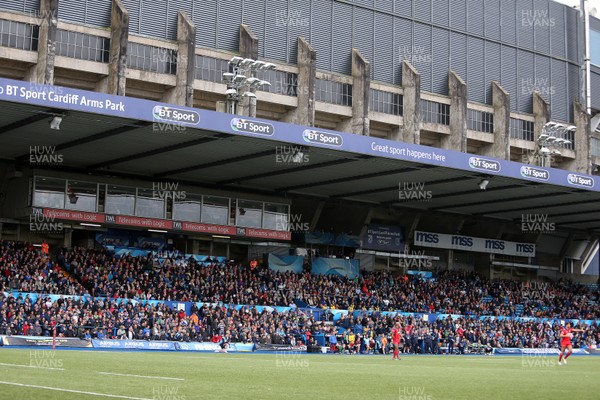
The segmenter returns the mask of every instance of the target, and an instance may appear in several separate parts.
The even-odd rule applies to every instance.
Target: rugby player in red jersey
[[[401,337],[401,327],[399,322],[397,322],[392,330],[392,335],[393,355],[393,360],[398,360],[400,359],[399,354],[399,349]]]
[[[563,357],[564,354],[564,365],[568,364],[567,363],[567,359],[572,353],[572,345],[571,340],[573,336],[573,332],[585,332],[581,329],[575,329],[571,328],[571,325],[568,321],[565,326],[561,328],[560,338],[561,340],[561,349],[559,357],[558,365],[562,365]],[[565,356],[564,353],[568,348],[568,352]]]

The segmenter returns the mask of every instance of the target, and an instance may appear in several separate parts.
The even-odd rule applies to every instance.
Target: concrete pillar
[[[534,140],[537,144],[538,139],[542,132],[544,126],[550,119],[550,112],[549,105],[543,97],[536,91],[534,91],[533,96],[533,103],[534,125]]]
[[[239,33],[239,52],[241,57],[246,58],[250,58],[256,60],[258,59],[258,39],[252,32],[249,26],[241,23]],[[250,115],[250,98],[242,95],[249,89],[243,88],[239,92],[240,99],[238,105],[237,114],[245,116],[255,117],[257,115]],[[249,70],[245,72],[247,77],[254,77],[255,73]],[[256,89],[250,89],[250,91],[254,93]]]
[[[297,96],[298,106],[294,109],[289,111],[282,119],[283,122],[292,123],[305,126],[314,126],[315,116],[315,95],[316,73],[316,52],[305,38],[299,37],[297,44],[297,65],[298,69],[297,86]]]
[[[165,93],[163,100],[168,103],[191,107],[193,106],[193,85],[195,77],[195,49],[196,27],[190,17],[185,13],[180,11],[178,14],[178,25],[177,38],[178,46],[177,55],[176,86]]]
[[[342,122],[338,125],[339,130],[367,136],[370,134],[369,111],[370,81],[370,62],[363,57],[357,49],[352,49],[352,118]]]
[[[573,110],[574,108],[574,124],[577,128],[574,134],[574,149],[576,153],[576,157],[575,160],[571,161],[567,167],[567,169],[581,173],[588,174],[592,174],[591,136],[592,138],[591,121],[590,116],[587,112],[585,106],[577,101],[574,101]]]
[[[407,60],[402,60],[402,76],[403,98],[403,126],[392,139],[396,140],[400,140],[407,143],[416,144],[420,144],[420,130],[422,121],[421,110],[420,86],[421,84],[420,75],[417,71]]]
[[[109,73],[105,89],[107,93],[117,95],[124,96],[126,92],[127,51],[128,42],[129,24],[129,14],[121,0],[112,0],[111,23],[111,31],[110,52]],[[101,90],[105,88],[100,87],[96,88]]]
[[[484,155],[506,160],[510,160],[510,95],[498,82],[494,81],[492,83],[492,99],[494,110],[494,143],[484,147]]]
[[[441,148],[455,150],[463,152],[467,152],[467,86],[460,76],[455,71],[450,71],[448,83],[449,87],[449,94],[451,99],[450,114],[450,135],[441,135]]]
[[[29,81],[41,84],[54,84],[54,71],[56,47],[56,38],[58,18],[58,0],[40,0],[40,11],[41,25],[39,26],[38,47],[38,55],[37,64],[31,67],[27,74],[26,79]]]

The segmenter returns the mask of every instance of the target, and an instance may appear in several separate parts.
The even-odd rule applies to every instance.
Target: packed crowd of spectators
[[[450,317],[439,319],[432,323],[406,316],[366,312],[344,316],[335,322],[315,320],[311,313],[297,309],[284,312],[265,310],[259,313],[255,307],[247,307],[237,310],[231,306],[208,305],[198,308],[194,306],[190,315],[161,304],[155,306],[96,299],[87,301],[61,298],[53,302],[46,296],[39,296],[35,302],[30,298],[16,298],[0,294],[0,334],[50,336],[54,320],[58,337],[79,337],[83,339],[125,339],[218,342],[223,340],[234,343],[316,345],[318,337],[334,351],[348,353],[389,353],[390,330],[399,321],[403,330],[402,351],[406,353],[431,354],[478,352],[489,352],[493,348],[513,347],[524,348],[556,348],[559,338],[559,324],[510,320],[481,319],[473,317],[462,317],[454,320]],[[600,341],[600,325],[581,325],[586,331],[574,337],[574,347],[596,348]]]
[[[192,259],[186,260],[176,256],[158,261],[153,256],[141,257],[124,256],[119,258],[107,250],[76,248],[62,251],[52,260],[31,246],[0,241],[0,289],[5,288],[51,294],[89,294],[95,297],[213,302],[253,305],[302,306],[337,309],[384,311],[400,310],[406,312],[501,316],[521,316],[584,319],[600,319],[597,295],[585,286],[563,281],[533,287],[514,280],[487,280],[472,272],[456,271],[442,271],[432,279],[424,279],[418,276],[393,275],[387,272],[364,272],[361,278],[349,279],[339,276],[318,276],[306,271],[300,274],[275,272],[263,266],[254,268],[238,263],[198,263]]]

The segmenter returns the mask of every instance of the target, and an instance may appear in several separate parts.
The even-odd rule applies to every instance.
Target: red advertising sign
[[[187,231],[195,232],[216,234],[223,235],[229,235],[236,236],[236,228],[232,226],[226,226],[207,224],[187,222],[181,222],[182,230]]]
[[[246,236],[266,239],[283,240],[291,240],[291,233],[287,231],[279,231],[262,229],[250,228],[246,228]]]
[[[104,214],[67,210],[63,210],[44,208],[43,211],[43,216],[47,218],[55,219],[70,220],[91,223],[105,223],[105,216]]]
[[[118,215],[114,217],[115,223],[119,225],[123,225],[155,229],[163,229],[167,230],[173,228],[173,221],[167,220],[148,218]]]

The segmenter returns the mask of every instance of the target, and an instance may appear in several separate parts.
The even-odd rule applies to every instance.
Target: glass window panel
[[[174,199],[173,212],[173,219],[180,221],[201,222],[202,196],[186,193],[186,197],[184,200]]]
[[[151,218],[165,218],[165,199],[155,196],[155,192],[151,189],[138,189],[135,208],[135,215],[137,216]]]
[[[263,228],[267,229],[287,231],[289,228],[288,214],[289,206],[283,204],[265,203],[265,208],[263,218]]]
[[[245,227],[262,228],[262,211],[263,203],[254,201],[242,200],[237,200],[237,226]]]
[[[74,181],[69,180],[68,183],[66,208],[73,210],[94,212],[96,211],[97,197],[97,184],[95,183]]]
[[[106,201],[105,212],[109,214],[128,215],[134,215],[136,188],[108,185],[106,197]]]
[[[65,205],[65,193],[66,181],[63,179],[36,177],[35,180],[35,189],[33,203],[34,206],[41,207],[56,208],[63,209]]]
[[[229,199],[225,198],[208,196],[204,196],[202,206],[201,219],[203,223],[208,223],[222,225],[228,225],[229,213]]]

